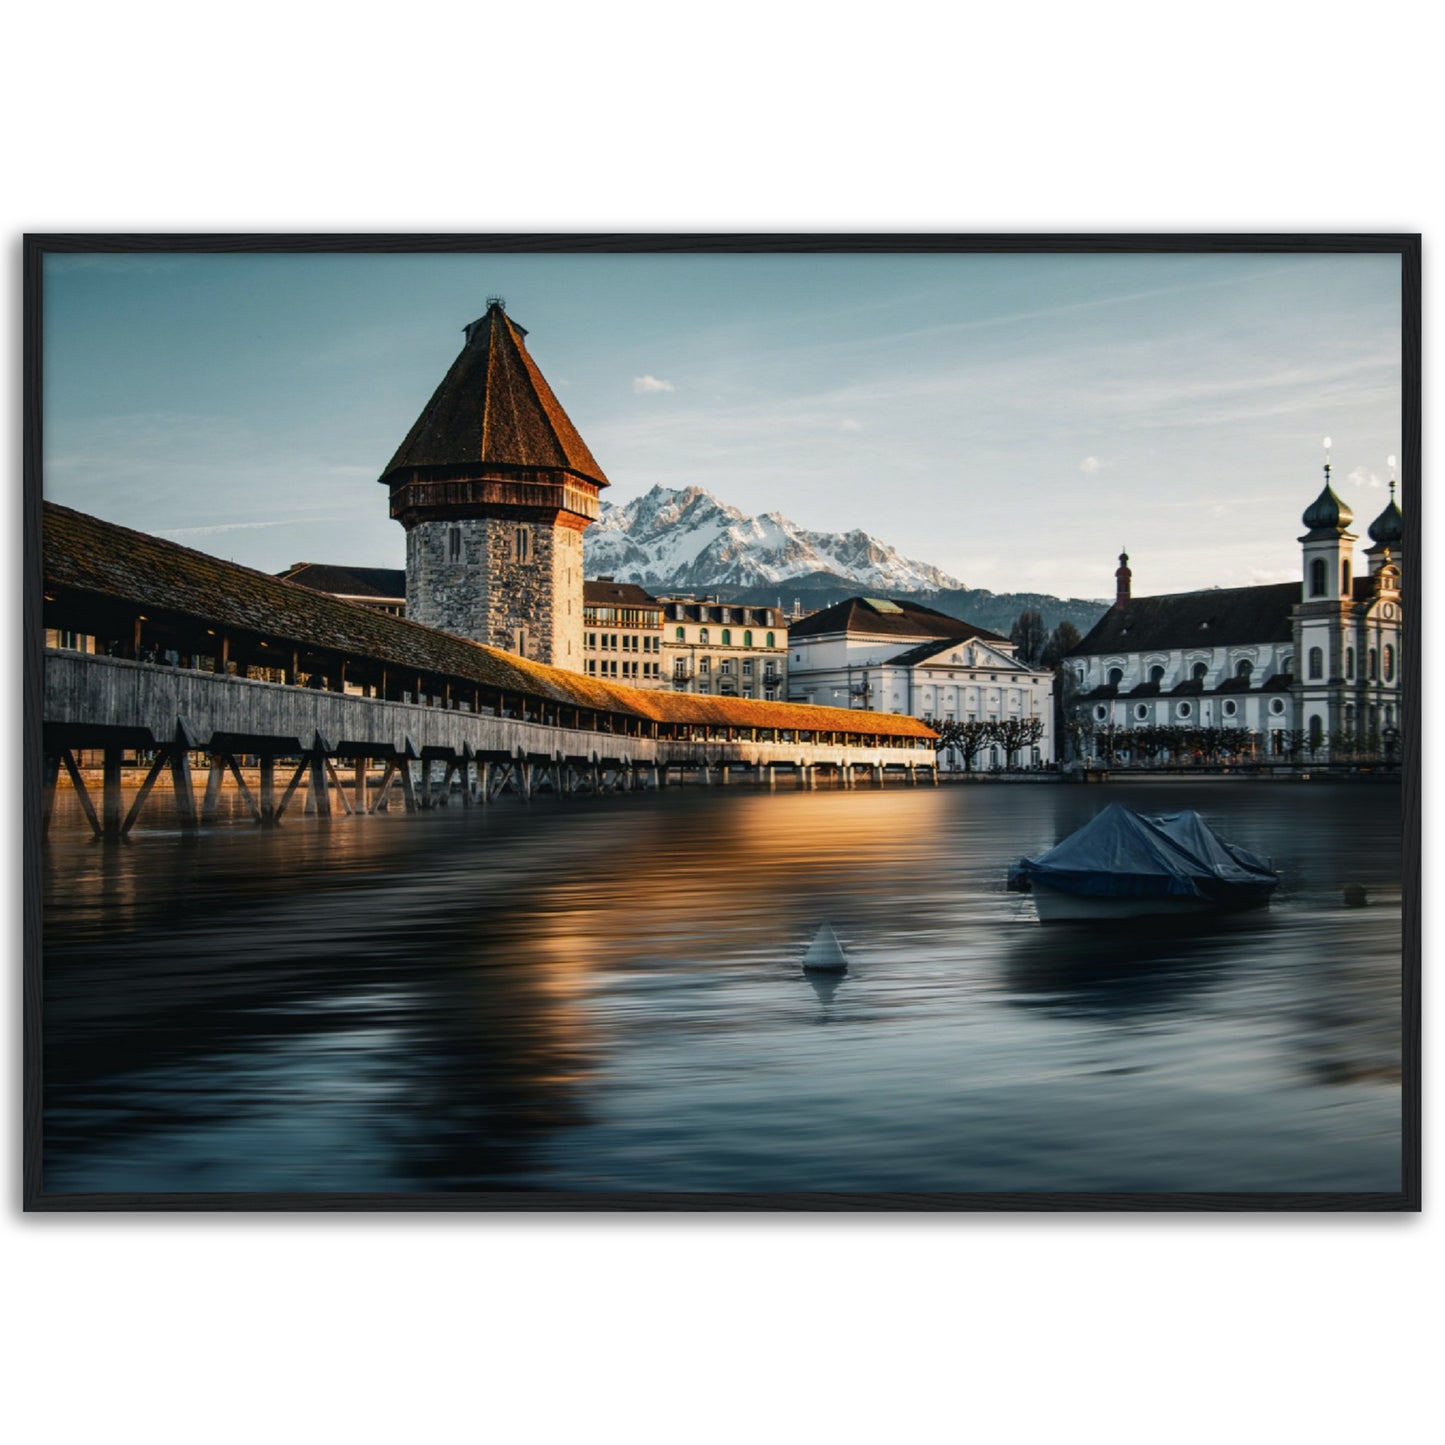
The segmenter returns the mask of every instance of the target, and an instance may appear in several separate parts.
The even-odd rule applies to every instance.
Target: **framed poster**
[[[1415,236],[32,236],[26,243],[26,1206],[33,1209],[1399,1210],[1419,1208],[1419,644],[1412,604],[1419,545],[1419,237]]]

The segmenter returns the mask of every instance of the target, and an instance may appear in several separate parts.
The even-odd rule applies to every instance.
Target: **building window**
[[[1223,702],[1222,710],[1225,717],[1234,717],[1237,712],[1237,703],[1232,699],[1228,699]]]
[[[697,692],[700,694],[710,694],[710,684],[707,682],[699,682],[697,686]]]
[[[720,671],[724,674],[731,674],[733,670],[733,658],[723,658],[720,664]]]
[[[527,632],[525,628],[517,628],[514,633],[514,650],[517,655],[525,657],[527,653]]]
[[[1376,681],[1378,677],[1378,657],[1376,648],[1370,648],[1367,655],[1368,661],[1368,681]]]
[[[1208,671],[1208,665],[1203,662],[1198,662],[1192,666],[1191,675],[1193,680],[1202,682],[1207,677]]]
[[[1123,670],[1116,667],[1109,669],[1107,677],[1107,685],[1116,687],[1123,681]]]
[[[1342,583],[1341,590],[1342,596],[1348,596],[1351,589],[1351,562],[1347,559],[1342,561]]]
[[[1326,571],[1326,565],[1323,559],[1315,559],[1311,565],[1311,577],[1310,592],[1311,596],[1325,596],[1327,592]]]
[[[1345,675],[1347,680],[1353,680],[1355,675],[1355,649],[1352,647],[1347,647],[1345,655]]]
[[[753,647],[753,635],[750,629],[743,633],[743,645],[748,648]]]
[[[1323,726],[1321,717],[1317,714],[1310,716],[1308,726],[1309,747],[1312,751],[1321,748],[1323,738]]]
[[[448,561],[453,564],[459,564],[462,560],[462,536],[460,527],[449,527],[448,532]]]
[[[685,629],[680,626],[675,629],[675,640],[680,643],[685,641]]]
[[[1094,710],[1094,715],[1097,721],[1103,721],[1107,718],[1108,710],[1104,704],[1098,704]]]
[[[731,630],[725,627],[721,632],[721,644],[725,646],[731,645]]]
[[[1149,714],[1149,709],[1147,705],[1143,704],[1137,704],[1135,708],[1135,718],[1139,721],[1147,721]]]
[[[765,681],[773,680],[777,677],[776,662],[769,660],[764,663],[764,677]]]
[[[753,675],[753,668],[754,666],[752,658],[745,658],[742,662],[742,675],[746,678],[751,678]]]
[[[774,633],[770,631],[766,633],[766,640],[765,644],[768,648],[772,648],[775,646]]]
[[[1388,644],[1383,648],[1384,680],[1389,683],[1394,680],[1395,670],[1395,655],[1393,646]]]
[[[1285,704],[1283,699],[1277,697],[1271,700],[1269,707],[1270,713],[1275,716],[1279,716],[1283,714],[1285,710]]]
[[[1315,646],[1308,651],[1308,676],[1310,680],[1320,680],[1323,676],[1323,653],[1321,648]]]
[[[1178,704],[1176,711],[1179,718],[1184,719],[1188,719],[1192,714],[1192,705],[1187,702],[1182,702]]]
[[[1251,661],[1247,659],[1242,659],[1236,664],[1235,673],[1235,677],[1247,679],[1252,675],[1253,665]]]
[[[520,563],[526,563],[532,561],[532,543],[531,530],[529,526],[522,525],[515,528],[514,551],[515,560]]]
[[[1149,671],[1149,682],[1156,685],[1162,684],[1165,674],[1165,668],[1160,665],[1153,665]]]
[[[704,676],[709,675],[711,671],[711,659],[707,657],[703,657],[698,660],[698,669],[699,675]]]

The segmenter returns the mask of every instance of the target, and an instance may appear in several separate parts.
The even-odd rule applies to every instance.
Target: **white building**
[[[1030,668],[1016,659],[1014,644],[998,634],[911,602],[856,596],[795,622],[790,633],[789,701],[908,715],[941,723],[1038,722],[1038,739],[1026,748],[1022,761],[1038,766],[1053,762],[1053,673]],[[988,739],[972,761],[980,768],[1004,765],[1006,747],[1000,740]],[[941,759],[945,767],[958,768],[965,762],[955,749]]]
[[[1330,488],[1327,463],[1324,490],[1303,514],[1303,581],[1135,598],[1127,553],[1120,556],[1114,605],[1066,659],[1076,691],[1073,707],[1076,751],[1097,757],[1115,746],[1110,732],[1168,729],[1143,740],[1151,752],[1193,753],[1204,730],[1224,730],[1231,754],[1262,758],[1285,756],[1303,747],[1312,758],[1395,751],[1400,724],[1401,644],[1400,552],[1404,526],[1394,498],[1371,526],[1367,574],[1355,576],[1352,514]]]

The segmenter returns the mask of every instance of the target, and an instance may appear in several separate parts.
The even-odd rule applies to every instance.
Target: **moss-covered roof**
[[[192,619],[206,626],[264,638],[272,642],[376,662],[588,710],[669,723],[931,738],[934,732],[917,719],[888,714],[633,689],[547,666],[227,561],[51,503],[45,503],[43,527],[44,584],[47,594],[63,592]]]

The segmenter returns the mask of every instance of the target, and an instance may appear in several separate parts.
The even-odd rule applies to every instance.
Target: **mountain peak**
[[[837,576],[841,583],[887,592],[940,591],[963,585],[937,568],[901,556],[894,548],[857,529],[843,534],[806,531],[775,510],[756,518],[724,503],[700,486],[670,489],[658,484],[634,501],[619,506],[603,501],[598,522],[585,536],[585,564],[588,575],[604,573],[660,591],[704,589],[717,586],[765,587],[821,573]]]

